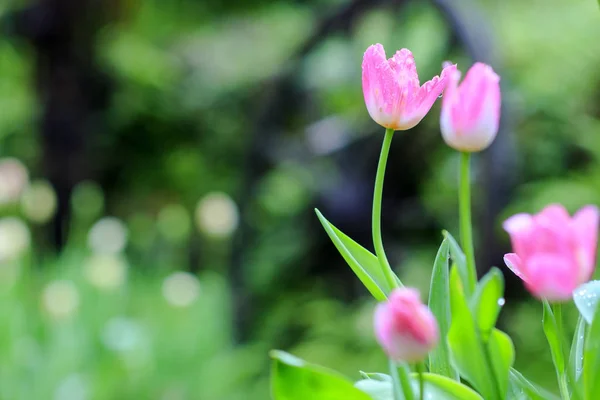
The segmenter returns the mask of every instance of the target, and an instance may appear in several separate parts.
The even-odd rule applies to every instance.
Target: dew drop
[[[502,307],[502,305],[503,307],[505,303],[505,299],[503,298],[499,298],[497,302],[498,306]]]

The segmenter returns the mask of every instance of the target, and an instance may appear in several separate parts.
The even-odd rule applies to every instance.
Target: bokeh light
[[[32,182],[25,190],[21,198],[21,207],[25,216],[31,221],[38,224],[43,224],[48,222],[54,215],[56,211],[57,203],[56,194],[50,183],[45,180],[37,180]]]
[[[104,217],[95,223],[88,233],[88,247],[94,252],[104,254],[114,254],[123,251],[127,243],[127,239],[128,233],[127,228],[122,221],[114,217]]]
[[[162,287],[162,293],[167,302],[176,307],[185,307],[189,306],[195,302],[199,296],[201,288],[200,283],[197,277],[187,272],[178,271],[180,272],[175,272],[165,278]]]
[[[99,289],[106,290],[113,290],[123,286],[126,280],[128,266],[125,258],[121,256],[113,254],[94,254],[86,259],[83,267],[85,276],[88,282]]]
[[[42,293],[42,304],[46,312],[52,317],[58,320],[65,319],[74,315],[78,309],[80,299],[78,289],[72,281],[66,280],[56,280],[47,284]]]
[[[224,238],[229,236],[234,232],[238,225],[239,221],[239,214],[237,206],[233,200],[227,194],[219,192],[215,192],[206,195],[197,205],[195,215],[196,223],[200,231],[209,236],[220,238]]]

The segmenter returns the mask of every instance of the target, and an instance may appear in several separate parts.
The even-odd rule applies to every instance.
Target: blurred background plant
[[[504,101],[503,128],[495,144],[476,159],[477,256],[481,272],[491,265],[500,265],[509,241],[499,222],[511,213],[536,211],[549,202],[563,202],[571,211],[586,203],[600,204],[600,13],[594,0],[437,1],[432,2],[337,0],[219,2],[214,0],[6,1],[0,4],[0,244],[0,399],[130,399],[262,400],[268,397],[268,349],[279,347],[358,378],[358,370],[385,370],[385,358],[373,340],[372,304],[319,225],[312,210],[317,205],[339,229],[370,248],[370,200],[382,132],[368,117],[360,89],[360,62],[366,46],[379,41],[389,50],[407,46],[414,52],[422,77],[437,74],[443,61],[450,58],[465,70],[474,58],[492,64],[502,77]],[[383,213],[386,247],[403,280],[425,292],[442,226],[457,233],[455,156],[439,138],[438,104],[418,128],[396,136],[389,163]],[[552,389],[551,359],[541,338],[541,307],[524,295],[520,283],[507,273],[509,298],[500,324],[515,338],[518,368],[534,380]]]

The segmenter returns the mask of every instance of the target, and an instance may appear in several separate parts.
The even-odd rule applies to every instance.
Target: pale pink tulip
[[[458,70],[453,71],[443,97],[440,123],[442,135],[446,143],[451,147],[459,151],[470,152],[480,151],[486,148],[492,143],[498,132],[500,115],[501,97],[499,82],[500,78],[490,66],[480,63],[475,63],[468,71],[462,83],[458,85],[461,74]]]
[[[374,319],[375,331],[378,341],[390,358],[396,361],[416,362],[422,360],[436,345],[439,339],[439,333],[437,321],[427,306],[421,303],[419,292],[415,289],[407,288],[398,288],[393,291],[385,303],[381,303],[377,306]]]
[[[448,81],[450,73],[456,69],[456,65],[450,65],[443,69],[440,77],[436,76],[431,80],[420,86],[414,58],[411,52],[407,49],[401,49],[388,61],[382,44],[377,44],[369,47],[365,52],[362,65],[362,83],[365,102],[370,115],[373,120],[384,127],[396,130],[407,130],[418,124],[430,110],[435,101],[442,93]]]
[[[568,301],[577,287],[590,279],[595,267],[599,216],[597,207],[587,206],[581,209],[571,218],[562,205],[549,205],[537,215],[521,214],[514,215],[504,222],[503,227],[510,235],[514,253],[505,254],[504,259],[507,266],[524,281],[527,288],[534,296],[555,302]]]

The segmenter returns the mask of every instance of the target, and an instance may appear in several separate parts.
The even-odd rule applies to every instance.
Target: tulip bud
[[[415,289],[407,288],[398,288],[393,291],[385,303],[381,303],[377,306],[374,319],[376,338],[391,360],[398,361],[415,362],[423,359],[436,345],[439,339],[439,333],[437,321],[427,306],[421,303],[419,292]]]
[[[475,63],[468,71],[462,83],[458,85],[460,78],[460,71],[456,70],[452,72],[442,100],[442,107],[440,123],[443,139],[451,147],[462,152],[474,152],[483,150],[491,144],[496,136],[499,126],[501,99],[499,83],[499,77],[490,66],[480,63]]]
[[[456,69],[456,65],[450,65],[443,69],[440,77],[436,76],[431,80],[420,86],[414,58],[411,52],[407,49],[401,49],[388,61],[382,44],[377,44],[369,47],[365,52],[362,65],[362,81],[364,97],[369,114],[374,121],[386,128],[397,130],[407,130],[418,124],[429,111],[446,86],[450,73]]]
[[[591,279],[596,263],[597,234],[599,218],[598,209],[593,206],[587,206],[581,209],[571,218],[562,205],[549,205],[537,215],[517,214],[504,221],[503,227],[510,235],[514,252],[505,255],[504,260],[507,266],[524,281],[527,288],[534,296],[554,302],[568,301],[577,287]]]

